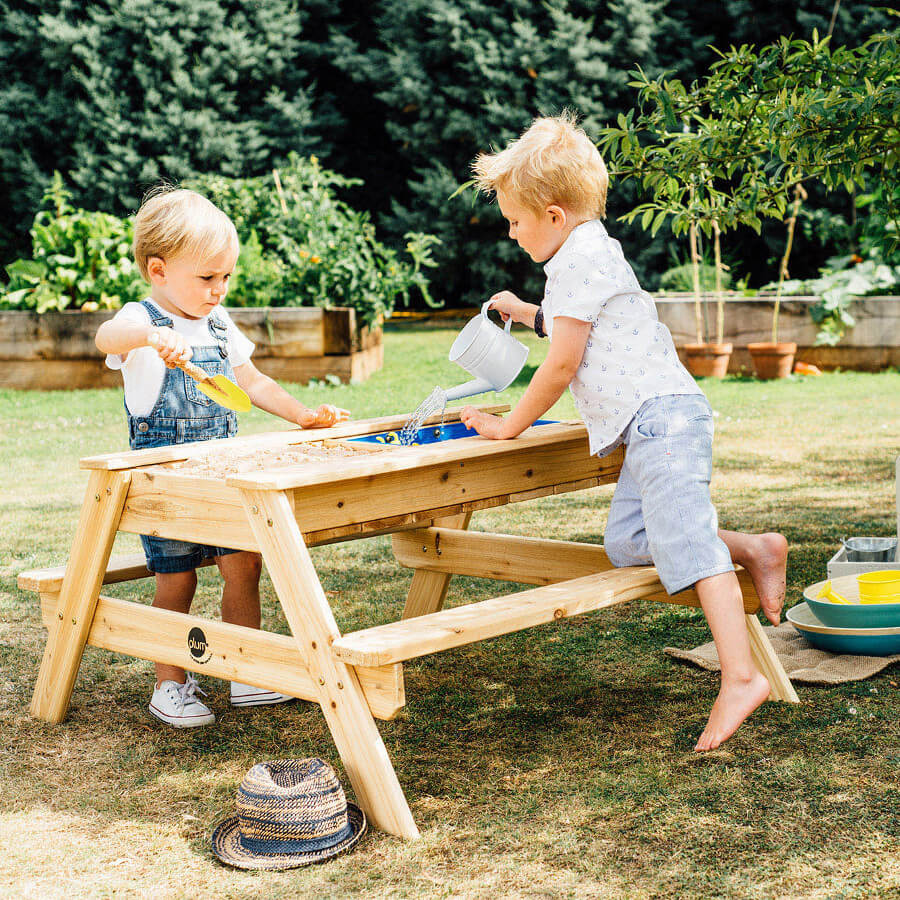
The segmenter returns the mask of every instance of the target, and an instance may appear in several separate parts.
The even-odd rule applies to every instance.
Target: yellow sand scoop
[[[194,363],[188,361],[174,363],[195,381],[199,390],[223,407],[239,412],[247,412],[252,408],[252,404],[247,394],[235,383],[222,374],[210,375]],[[149,342],[154,345],[157,341],[156,335],[152,335]]]
[[[850,605],[850,601],[833,590],[831,580],[826,580],[820,589],[816,599],[821,599],[833,603]]]

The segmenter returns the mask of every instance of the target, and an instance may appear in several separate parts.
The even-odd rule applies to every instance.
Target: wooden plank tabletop
[[[528,449],[535,449],[566,441],[583,439],[585,446],[585,457],[589,456],[587,432],[581,419],[531,427],[513,440],[494,440],[475,436],[413,447],[387,446],[384,453],[376,453],[358,458],[342,458],[338,461],[306,463],[264,471],[243,473],[228,477],[224,480],[228,487],[259,490],[281,490],[349,480],[421,468],[433,465],[473,462],[484,457],[498,457]]]
[[[212,441],[194,442],[137,450],[127,450],[82,458],[78,464],[84,469],[120,470],[184,460],[213,453],[227,453],[237,450],[281,448],[295,444],[318,441],[328,438],[339,439],[401,429],[408,419],[410,414],[395,415],[361,420],[352,420],[329,428],[315,429],[294,428],[282,431],[274,431]],[[475,408],[488,413],[497,414],[509,411],[509,404],[479,404]],[[446,409],[443,419],[445,423],[458,422],[462,407],[454,407]],[[442,420],[439,414],[426,419],[422,425],[436,424]]]

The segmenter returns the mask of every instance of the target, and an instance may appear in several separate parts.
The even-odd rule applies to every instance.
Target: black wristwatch
[[[542,306],[539,306],[534,318],[534,330],[537,336],[541,338],[547,337],[543,326],[544,320],[544,315]]]

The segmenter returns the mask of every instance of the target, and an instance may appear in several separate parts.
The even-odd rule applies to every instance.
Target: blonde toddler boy
[[[211,202],[193,191],[163,187],[148,193],[135,219],[134,257],[150,288],[149,297],[140,303],[129,303],[97,330],[96,345],[107,357],[107,365],[123,373],[126,412],[132,449],[232,437],[237,431],[236,415],[197,390],[195,382],[174,364],[189,359],[210,374],[222,374],[238,382],[256,406],[305,428],[325,427],[348,418],[348,411],[325,404],[312,412],[254,366],[250,359],[254,346],[238,329],[222,305],[239,252],[238,236],[231,220]],[[224,581],[221,609],[224,622],[260,628],[259,581],[261,565],[260,554],[146,536],[141,537],[149,569],[156,574],[155,607],[188,613],[197,585],[196,568],[204,558],[214,558]],[[180,728],[201,726],[215,721],[213,712],[199,699],[197,680],[180,667],[158,663],[149,712],[164,722]],[[235,706],[253,706],[284,702],[289,697],[232,681],[230,702]]]
[[[768,697],[770,685],[752,661],[741,592],[732,563],[743,565],[751,574],[767,618],[777,625],[784,597],[787,543],[780,533],[748,534],[721,530],[710,497],[713,419],[705,396],[679,361],[668,329],[659,321],[652,298],[642,290],[617,241],[610,237],[599,217],[605,216],[608,175],[598,150],[570,115],[540,119],[499,153],[479,155],[473,166],[478,189],[495,194],[501,212],[509,223],[509,235],[535,262],[543,263],[547,279],[542,303],[526,303],[507,290],[490,298],[504,320],[511,318],[550,338],[548,354],[513,411],[503,420],[466,406],[461,419],[485,437],[513,439],[555,404],[567,386],[588,429],[591,453],[602,455],[624,443],[626,459],[613,496],[604,538],[606,553],[615,566],[654,564],[669,594],[694,586],[697,591],[721,661],[721,688],[695,750],[717,748]]]

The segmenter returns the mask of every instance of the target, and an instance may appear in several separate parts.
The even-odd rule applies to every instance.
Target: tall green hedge
[[[406,183],[397,190],[382,223],[396,235],[411,229],[436,233],[444,243],[434,254],[441,264],[435,277],[450,297],[471,303],[513,282],[534,295],[541,285],[535,267],[513,243],[504,240],[505,225],[494,205],[479,200],[473,208],[470,197],[447,200],[459,183],[468,177],[469,166],[476,152],[501,145],[518,135],[536,114],[556,114],[566,107],[578,111],[589,135],[615,115],[627,93],[627,66],[622,62],[639,60],[653,71],[657,65],[655,44],[671,24],[660,1],[618,0],[603,14],[591,11],[591,5],[558,0],[389,0],[379,5],[373,33],[378,39],[369,50],[358,51],[349,40],[336,54],[337,63],[376,95],[393,150],[406,168]]]
[[[789,5],[757,0],[469,0],[36,0],[0,0],[0,235],[0,264],[27,249],[29,226],[54,169],[74,185],[76,206],[124,215],[134,210],[143,189],[160,176],[180,180],[200,174],[253,177],[285,162],[290,151],[318,155],[328,167],[366,184],[347,191],[353,206],[371,211],[399,248],[406,231],[432,232],[442,238],[435,280],[448,302],[471,302],[501,284],[516,283],[537,291],[535,268],[504,236],[503,226],[492,206],[447,198],[465,177],[474,154],[516,136],[534,116],[570,107],[580,114],[589,133],[635,103],[626,72],[638,64],[651,74],[668,68],[689,81],[715,60],[710,45],[771,42],[780,34],[826,33],[834,4],[831,0],[797,0]],[[783,227],[773,222],[760,237],[738,235],[726,249],[757,282],[770,279],[783,242]],[[681,246],[661,232],[655,240],[613,222],[640,274],[651,287]],[[850,45],[890,22],[879,1],[840,5],[833,39]],[[836,247],[819,247],[801,237],[794,256],[812,272]],[[611,219],[635,203],[614,184],[610,204]],[[819,194],[813,204],[846,203]]]
[[[135,210],[144,189],[162,177],[177,180],[208,172],[233,176],[257,174],[285,161],[290,150],[306,154],[331,150],[331,136],[342,124],[337,102],[315,86],[311,72],[322,56],[322,40],[338,11],[326,0],[266,0],[262,2],[229,2],[225,0],[7,0],[0,8],[0,203],[11,215],[3,217],[5,243],[21,246],[54,169],[62,171],[75,190],[77,205],[122,215]]]
[[[826,33],[834,3],[812,0],[777,5],[757,0],[604,0],[597,2],[506,0],[387,0],[378,5],[368,42],[339,41],[336,62],[376,96],[394,154],[405,169],[406,184],[395,190],[382,222],[397,235],[410,228],[431,230],[443,239],[435,280],[454,300],[472,303],[501,286],[516,285],[533,294],[540,286],[539,272],[514,244],[504,240],[504,225],[494,208],[480,202],[473,208],[463,200],[447,201],[455,186],[467,177],[469,163],[478,151],[500,146],[520,132],[535,115],[556,113],[566,105],[579,113],[588,132],[634,105],[636,94],[628,85],[628,71],[638,64],[651,76],[665,68],[688,80],[702,73],[716,57],[709,46],[769,42],[783,33],[811,34],[813,28]],[[686,249],[665,230],[654,240],[614,219],[636,203],[632,188],[612,185],[609,204],[610,226],[624,242],[639,276],[652,288],[675,256],[686,257]],[[735,238],[729,254],[762,280],[770,280],[772,262],[783,250],[784,228],[775,223],[767,225],[761,238],[748,234]],[[839,9],[834,38],[847,43],[888,23],[888,17],[873,4],[857,4]],[[795,256],[814,271],[825,250],[802,239]]]

